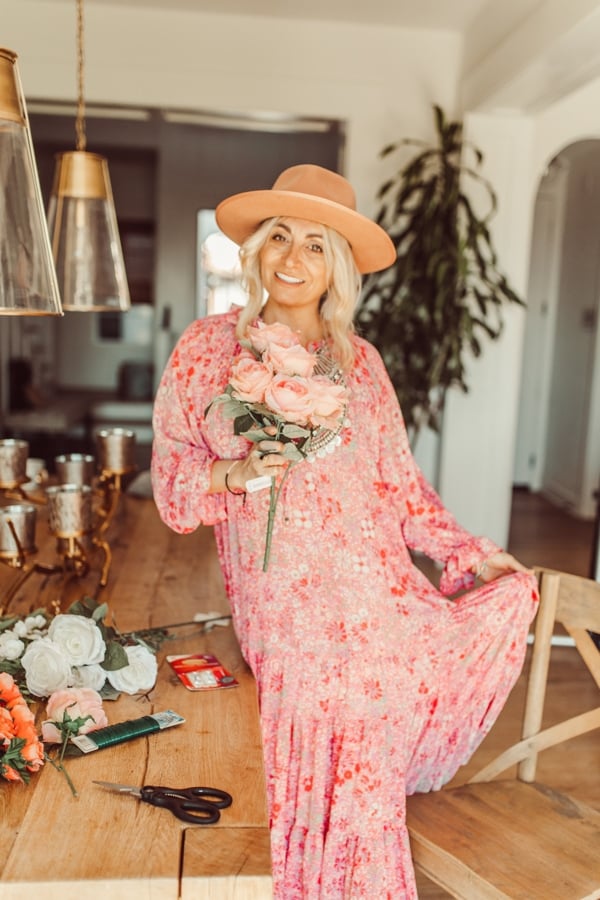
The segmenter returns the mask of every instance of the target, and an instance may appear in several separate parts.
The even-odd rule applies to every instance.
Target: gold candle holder
[[[108,529],[117,511],[122,490],[122,476],[135,470],[135,447],[136,437],[133,431],[120,428],[100,430],[96,435],[97,447],[97,455],[100,471],[99,486],[103,499],[101,507],[99,511],[102,521],[98,529],[98,539],[102,536]]]
[[[90,565],[89,553],[95,545],[104,552],[104,562],[101,573],[100,587],[106,586],[111,560],[111,552],[108,544],[95,533],[93,506],[93,492],[90,485],[69,483],[52,486],[47,489],[48,503],[48,520],[50,532],[57,537],[57,551],[62,558],[64,567],[73,566],[77,575],[84,575],[89,571]]]

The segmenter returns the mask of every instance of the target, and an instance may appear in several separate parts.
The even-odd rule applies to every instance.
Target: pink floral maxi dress
[[[163,520],[177,532],[192,532],[200,524],[213,525],[239,644],[257,680],[268,792],[275,895],[280,900],[335,898],[415,898],[416,892],[405,819],[405,794],[440,788],[471,755],[491,727],[522,667],[528,627],[538,598],[533,578],[519,573],[505,577],[451,601],[445,596],[473,583],[469,569],[498,548],[488,540],[473,537],[458,525],[420,473],[411,454],[396,397],[377,350],[355,337],[356,363],[346,378],[351,397],[341,445],[321,459],[296,463],[286,480],[278,503],[268,572],[262,570],[269,496],[268,490],[242,496],[208,492],[213,460],[246,456],[248,441],[233,435],[231,420],[223,419],[219,407],[204,411],[228,383],[231,361],[240,349],[234,334],[237,312],[197,320],[185,330],[167,366],[155,401],[153,471],[154,496]],[[412,562],[409,547],[444,564],[439,593]]]

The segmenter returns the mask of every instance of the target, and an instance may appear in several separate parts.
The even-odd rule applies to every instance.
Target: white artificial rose
[[[129,661],[127,666],[106,673],[108,680],[115,690],[130,694],[147,692],[154,686],[157,675],[157,661],[155,655],[142,645],[133,645],[124,648]]]
[[[45,629],[47,625],[46,617],[38,615],[36,616],[28,616],[25,620],[25,626],[29,635],[36,634]]]
[[[17,660],[23,652],[25,645],[13,631],[0,632],[0,659],[11,660]]]
[[[73,667],[69,687],[82,688],[89,688],[96,691],[100,691],[105,684],[107,673],[99,664],[90,664],[92,665],[78,666]]]
[[[71,665],[76,666],[101,663],[105,657],[106,647],[100,630],[93,620],[84,616],[67,614],[59,614],[52,621],[49,627],[48,636],[54,643],[58,645]]]
[[[47,622],[45,617],[41,615],[35,615],[33,616],[29,616],[22,620],[17,621],[13,627],[14,632],[20,637],[27,637],[30,639],[41,636],[41,632],[46,628]]]
[[[41,638],[29,644],[21,660],[26,676],[26,685],[31,694],[38,697],[45,697],[68,686],[71,678],[71,668],[60,647],[47,638]]]

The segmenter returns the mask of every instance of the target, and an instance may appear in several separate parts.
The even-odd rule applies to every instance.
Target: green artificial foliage
[[[380,154],[384,158],[398,152],[408,145],[423,148],[382,185],[377,195],[381,206],[376,220],[391,236],[397,250],[397,261],[389,269],[369,276],[365,282],[362,303],[357,316],[358,330],[379,349],[396,391],[413,443],[421,427],[427,425],[438,432],[447,390],[455,386],[467,392],[466,354],[481,355],[484,339],[497,339],[502,331],[502,306],[507,302],[523,304],[499,270],[489,228],[490,220],[496,210],[496,193],[480,173],[483,154],[463,139],[462,123],[447,121],[441,108],[434,106],[438,146],[430,146],[408,139],[386,146]],[[478,216],[467,192],[471,188],[483,194],[485,213]]]

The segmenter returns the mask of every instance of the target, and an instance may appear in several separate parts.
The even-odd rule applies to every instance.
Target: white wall
[[[440,491],[447,505],[458,514],[464,525],[476,534],[486,534],[501,545],[506,545],[510,517],[513,471],[525,312],[522,307],[510,304],[503,310],[504,330],[500,340],[486,342],[482,356],[472,360],[468,368],[469,393],[450,392],[448,398],[441,449],[440,474]],[[532,124],[526,116],[498,116],[470,113],[465,118],[465,137],[481,149],[485,157],[484,174],[493,185],[498,197],[498,212],[492,221],[492,234],[502,270],[517,293],[524,297],[527,280],[529,240],[533,210],[530,199]]]

